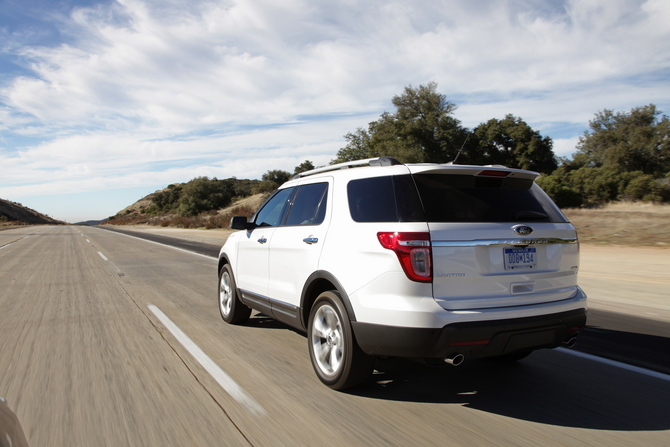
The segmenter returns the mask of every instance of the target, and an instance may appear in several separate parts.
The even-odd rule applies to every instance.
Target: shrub
[[[206,177],[199,177],[194,179],[185,185],[182,190],[177,211],[180,216],[195,216],[202,212],[227,206],[234,194],[227,181],[220,181],[216,179],[211,180]]]
[[[576,208],[581,206],[583,202],[581,194],[573,188],[565,184],[558,178],[552,175],[541,177],[536,181],[560,208]]]
[[[662,202],[667,200],[670,195],[670,189],[652,176],[648,174],[642,174],[631,180],[626,186],[622,198],[636,201],[653,202]]]

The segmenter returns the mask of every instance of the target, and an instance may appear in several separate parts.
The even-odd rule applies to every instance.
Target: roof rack
[[[358,160],[331,165],[299,173],[290,178],[292,179],[296,179],[324,172],[353,168],[359,166],[393,166],[403,164],[391,157],[385,157],[381,157]]]

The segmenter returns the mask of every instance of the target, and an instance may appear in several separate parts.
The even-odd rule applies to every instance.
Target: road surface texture
[[[101,229],[69,226],[0,230],[0,393],[17,413],[31,446],[198,446],[243,445],[266,446],[388,446],[446,445],[455,446],[581,446],[670,446],[670,383],[665,375],[652,376],[576,356],[564,351],[541,351],[516,364],[503,366],[473,360],[458,368],[436,368],[401,359],[378,360],[372,382],[351,392],[334,392],[321,384],[311,369],[305,336],[258,314],[243,326],[226,325],[219,316],[216,299],[217,276],[215,259]],[[666,311],[662,306],[645,306],[651,321],[662,322]],[[668,287],[661,276],[658,291],[667,297]],[[609,311],[635,308],[624,301]],[[643,300],[646,282],[637,285]]]
[[[582,265],[579,282],[589,295],[589,311],[587,327],[582,332],[575,350],[649,369],[665,374],[670,374],[670,250],[662,248],[582,245]],[[127,227],[107,226],[100,227],[215,257],[232,230],[207,230],[168,228],[144,225]]]

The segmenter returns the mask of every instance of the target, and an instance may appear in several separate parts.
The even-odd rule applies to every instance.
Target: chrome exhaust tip
[[[444,358],[445,363],[449,364],[455,367],[460,366],[463,362],[465,358],[463,354],[457,353],[448,356]]]
[[[568,340],[563,342],[563,344],[567,346],[568,348],[572,348],[577,342],[577,337],[573,337]]]

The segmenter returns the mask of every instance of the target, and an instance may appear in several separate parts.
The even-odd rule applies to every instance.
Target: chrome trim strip
[[[464,247],[487,246],[529,245],[544,245],[567,244],[573,244],[578,242],[577,238],[564,239],[560,238],[521,238],[517,239],[486,239],[478,240],[456,241],[432,241],[432,247]]]

